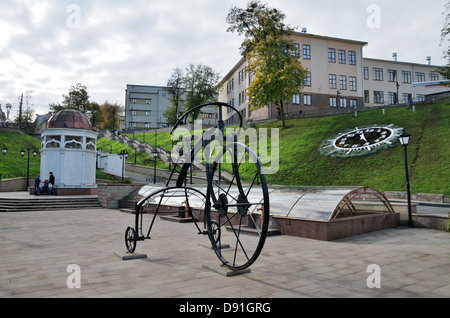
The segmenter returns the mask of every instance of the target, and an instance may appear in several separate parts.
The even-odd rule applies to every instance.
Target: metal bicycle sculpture
[[[175,213],[174,207],[179,207],[184,204],[186,211],[195,224],[199,235],[207,235],[215,253],[224,266],[232,270],[242,270],[252,265],[261,253],[267,235],[269,219],[269,199],[267,183],[258,156],[246,145],[237,141],[237,134],[225,137],[222,116],[222,107],[239,114],[240,123],[238,133],[242,127],[242,116],[235,108],[227,104],[215,102],[198,106],[181,115],[171,133],[173,141],[178,126],[192,113],[203,107],[210,106],[218,107],[219,118],[218,125],[204,131],[197,140],[190,135],[178,138],[178,156],[171,170],[170,176],[165,186],[142,193],[135,210],[135,226],[126,228],[125,243],[128,252],[134,253],[138,241],[149,239],[157,215],[163,213]],[[206,190],[202,191],[196,187],[187,186],[188,173],[194,162],[201,154],[203,149],[202,163],[206,166]],[[147,234],[143,232],[144,215],[151,219]],[[201,212],[203,212],[203,230],[198,224]],[[147,206],[151,213],[144,212],[142,207]]]

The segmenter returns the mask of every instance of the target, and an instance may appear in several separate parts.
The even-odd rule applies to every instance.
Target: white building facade
[[[425,100],[425,95],[448,90],[448,88],[435,84],[445,79],[436,72],[439,66],[374,59],[364,58],[363,50],[367,42],[321,36],[302,32],[292,34],[293,43],[297,46],[300,62],[307,72],[307,78],[303,90],[293,95],[291,100],[285,101],[284,108],[285,114],[289,116],[304,115],[319,115],[353,111],[368,107],[392,104],[396,104],[397,98],[399,103],[406,103],[411,99],[415,101]],[[245,120],[262,120],[277,118],[276,107],[271,105],[257,110],[252,110],[247,97],[247,90],[251,82],[251,77],[246,59],[242,58],[235,66],[221,81],[219,85],[219,101],[228,103],[238,109]],[[237,123],[237,115],[233,112],[228,110],[223,113],[224,121],[228,124]],[[399,85],[399,90],[397,95],[397,81]]]

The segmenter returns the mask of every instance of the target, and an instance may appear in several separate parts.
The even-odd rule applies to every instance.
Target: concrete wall
[[[16,178],[12,179],[4,180],[0,181],[0,192],[16,192],[25,191],[26,183],[26,178]],[[30,178],[29,180],[29,184],[30,186],[34,186],[34,179]]]
[[[399,213],[392,213],[388,214],[385,213],[381,214],[370,214],[338,219],[330,222],[326,221],[322,221],[279,217],[271,217],[271,227],[280,230],[283,235],[295,236],[314,239],[318,240],[329,241],[390,228],[397,228],[400,224],[400,220]]]
[[[119,209],[119,201],[127,198],[130,194],[136,190],[138,190],[145,185],[145,183],[123,184],[109,184],[103,183],[98,185],[98,199],[100,203],[104,208],[113,209]]]

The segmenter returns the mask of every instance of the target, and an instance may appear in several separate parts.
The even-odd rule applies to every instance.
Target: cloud
[[[61,101],[72,85],[79,83],[86,85],[92,100],[101,103],[106,101],[123,103],[126,84],[165,85],[174,67],[186,68],[191,64],[206,64],[224,76],[240,60],[239,47],[243,39],[236,34],[227,33],[226,15],[232,6],[245,7],[247,1],[231,0],[167,0],[163,1],[133,0],[129,1],[111,0],[2,0],[0,4],[0,12],[6,12],[0,19],[0,103],[18,105],[17,96],[29,89],[33,89],[36,113],[43,113],[48,110],[48,104]],[[425,63],[425,56],[432,55],[436,64],[443,64],[442,55],[443,48],[439,47],[440,33],[444,20],[442,13],[446,0],[438,0],[426,3],[418,0],[405,1],[369,0],[317,0],[313,1],[267,0],[269,6],[277,8],[284,12],[290,26],[307,27],[309,33],[366,41],[370,43],[364,50],[366,56],[390,59],[393,51],[398,51],[400,59]],[[370,29],[367,24],[368,14],[367,9],[373,3],[381,8],[381,28]]]

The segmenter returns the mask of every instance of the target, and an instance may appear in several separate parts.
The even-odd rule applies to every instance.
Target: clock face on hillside
[[[394,145],[402,131],[402,128],[397,128],[392,125],[384,126],[374,125],[372,126],[359,128],[357,127],[340,133],[330,139],[324,141],[321,146],[321,150],[322,154],[337,157],[345,157],[367,155],[390,147]]]

